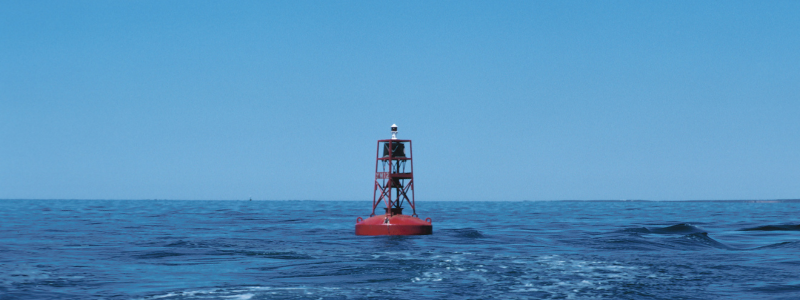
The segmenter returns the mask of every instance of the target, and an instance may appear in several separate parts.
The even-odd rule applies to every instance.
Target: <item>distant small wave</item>
[[[455,237],[462,238],[474,239],[481,238],[485,238],[485,236],[479,231],[474,229],[468,228],[464,228],[466,229],[458,229],[446,230],[452,232],[453,232]]]
[[[757,227],[741,229],[740,231],[800,231],[800,225],[764,225],[766,226],[761,226]]]
[[[236,245],[230,243],[226,243],[215,241],[193,241],[179,240],[177,241],[168,243],[164,245],[164,247],[177,248],[208,248],[229,247],[235,247]]]
[[[236,255],[253,256],[258,256],[275,259],[292,260],[296,260],[313,259],[313,257],[308,255],[291,251],[259,251],[239,250],[234,251],[219,251],[219,253],[224,254]]]
[[[155,259],[168,257],[181,256],[185,254],[175,252],[165,251],[152,251],[154,252],[149,252],[133,256],[134,258],[143,259]]]
[[[794,248],[800,248],[800,241],[792,241],[788,242],[782,242],[756,248],[754,249],[773,249]]]
[[[622,232],[637,233],[652,233],[649,229],[644,227],[639,227],[641,228],[627,228],[622,230]]]
[[[180,241],[173,242],[165,245],[167,247],[178,247],[191,248],[195,248],[199,246],[199,244],[198,243],[194,243],[182,240],[178,240]]]
[[[753,288],[750,290],[766,293],[773,294],[792,293],[792,294],[800,292],[800,285],[784,284],[772,284],[774,285],[769,285]]]

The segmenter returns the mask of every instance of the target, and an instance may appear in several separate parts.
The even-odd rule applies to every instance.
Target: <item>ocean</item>
[[[432,236],[354,236],[355,219],[370,214],[370,201],[212,201],[110,200],[0,200],[0,299],[478,299],[800,299],[800,201],[599,201],[443,202],[418,201],[418,216],[433,218]]]

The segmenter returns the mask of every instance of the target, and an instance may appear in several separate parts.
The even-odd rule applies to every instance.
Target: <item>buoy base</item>
[[[428,235],[432,234],[432,223],[429,218],[424,221],[416,217],[399,214],[390,215],[377,215],[369,218],[362,221],[358,220],[355,229],[356,235],[368,235],[372,236],[379,235]]]

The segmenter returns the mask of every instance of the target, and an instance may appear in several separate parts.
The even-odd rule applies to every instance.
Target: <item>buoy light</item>
[[[391,127],[392,139],[397,139],[397,137],[396,137],[398,129],[396,124],[393,124]]]

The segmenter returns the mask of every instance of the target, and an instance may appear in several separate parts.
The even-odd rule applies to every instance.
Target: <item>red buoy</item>
[[[424,221],[418,218],[415,209],[413,167],[411,140],[401,140],[396,138],[397,132],[397,126],[392,124],[392,139],[378,140],[376,155],[376,167],[372,211],[370,217],[364,220],[359,216],[355,227],[357,235],[427,235],[432,234],[432,222],[429,217]],[[412,215],[402,215],[404,202],[412,208]],[[376,215],[375,210],[381,202],[385,202],[384,214]]]

